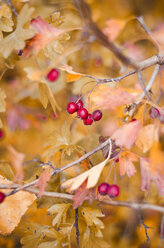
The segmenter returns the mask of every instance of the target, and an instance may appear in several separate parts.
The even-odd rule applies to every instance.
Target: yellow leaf
[[[98,218],[103,217],[105,216],[100,209],[94,209],[90,207],[83,207],[82,209],[81,207],[81,212],[87,224],[87,226],[91,226],[93,225],[97,226],[102,229],[104,228],[104,226],[103,222]]]
[[[17,26],[14,32],[13,32],[0,41],[0,53],[4,56],[2,57],[6,58],[11,54],[13,50],[19,50],[23,49],[25,45],[25,41],[33,37],[35,31],[30,28],[24,29],[24,25],[29,21],[31,15],[34,10],[34,8],[28,8],[28,5],[24,5],[24,6],[22,9],[18,18],[18,21]]]
[[[10,234],[15,228],[18,224],[21,218],[25,213],[28,208],[33,202],[36,198],[36,197],[34,194],[22,191],[20,191],[10,196],[5,199],[3,203],[0,204],[0,234],[5,235]],[[1,176],[0,177],[0,184],[12,184],[12,182]],[[11,192],[10,191],[10,190],[1,190],[5,193]]]
[[[49,208],[48,211],[49,212],[52,214],[56,214],[56,217],[54,218],[52,223],[54,227],[55,225],[59,226],[61,222],[65,223],[66,219],[66,215],[68,210],[71,205],[72,204],[68,204],[62,203],[64,204],[56,204]]]
[[[46,93],[46,89],[45,91],[46,85],[43,83],[38,83],[38,87],[39,91],[40,100],[44,108],[47,108],[48,102],[48,97]]]
[[[66,81],[67,83],[75,81],[82,77],[84,75],[78,74],[67,74],[66,77]]]
[[[5,100],[6,96],[4,92],[4,90],[3,92],[1,88],[0,91],[0,112],[5,112],[6,111],[6,107]]]
[[[89,188],[87,189],[94,187],[97,183],[99,179],[101,173],[103,169],[107,163],[110,157],[111,153],[112,146],[110,142],[110,144],[108,156],[104,161],[93,167],[89,170],[83,173],[72,179],[67,180],[66,182],[62,183],[62,187],[65,188],[66,188],[70,187],[70,191],[73,191],[79,188],[84,182],[87,178],[87,184],[86,188]]]
[[[155,126],[154,124],[150,124],[145,126],[140,130],[139,135],[137,139],[136,144],[142,151],[144,153],[146,153],[151,147],[154,141],[158,142],[158,130]]]

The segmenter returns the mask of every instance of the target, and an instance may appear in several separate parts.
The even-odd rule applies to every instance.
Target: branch
[[[151,99],[146,89],[144,81],[142,76],[141,71],[139,71],[137,72],[140,84],[143,90],[145,96],[147,97],[148,101],[152,102],[151,101]]]
[[[74,2],[78,9],[87,27],[94,35],[100,44],[101,44],[108,49],[112,51],[119,60],[124,64],[136,69],[138,68],[138,64],[133,61],[129,58],[125,56],[115,44],[109,41],[107,37],[97,26],[93,21],[91,17],[91,13],[89,7],[85,2],[84,0],[74,0]]]
[[[106,204],[111,206],[124,207],[135,209],[139,211],[140,210],[150,210],[159,212],[164,213],[164,206],[160,206],[153,204],[143,203],[139,203],[124,201],[115,201],[110,199],[106,199],[106,200],[101,201],[97,201],[101,204]],[[53,192],[49,192],[45,191],[42,196],[54,198],[58,198],[65,199],[73,201],[73,195],[64,193]],[[14,189],[20,185],[14,184],[0,184],[0,189]],[[25,188],[21,190],[33,193],[37,195],[38,195],[39,191],[38,189],[30,188]]]
[[[76,229],[76,234],[77,248],[79,248],[79,237],[80,235],[78,222],[79,218],[78,212],[78,208],[76,208],[75,211],[75,221],[74,225]]]
[[[18,18],[18,14],[13,5],[11,1],[9,0],[5,0],[5,1],[10,7],[12,11],[16,17],[17,18]]]

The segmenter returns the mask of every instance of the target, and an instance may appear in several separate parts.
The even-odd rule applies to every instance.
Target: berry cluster
[[[110,185],[109,184],[104,182],[105,183],[100,184],[98,188],[98,190],[99,194],[104,195],[109,195],[109,197],[114,198],[118,196],[120,191],[118,186],[116,184]]]
[[[102,117],[102,112],[100,110],[96,110],[91,114],[88,113],[87,109],[83,107],[83,103],[80,99],[77,103],[73,102],[68,103],[67,107],[67,111],[69,114],[73,114],[73,113],[77,112],[77,116],[83,120],[85,126],[86,125],[90,125],[94,122],[92,121],[99,121]]]

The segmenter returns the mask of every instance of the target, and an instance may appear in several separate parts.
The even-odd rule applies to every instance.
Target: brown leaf
[[[6,235],[11,233],[15,228],[18,224],[21,218],[25,213],[28,208],[33,202],[36,198],[36,197],[34,194],[22,191],[20,191],[10,196],[5,199],[3,203],[0,204],[0,232],[2,235]],[[12,182],[8,180],[1,176],[0,177],[0,184],[12,184]],[[11,191],[9,190],[2,190],[5,194]]]
[[[8,149],[10,153],[11,158],[10,156],[11,162],[12,164],[16,173],[15,177],[15,181],[18,181],[18,183],[22,183],[24,176],[23,167],[23,163],[25,156],[24,154],[17,151],[11,146],[8,146]]]
[[[39,179],[35,185],[35,186],[39,186],[39,192],[38,197],[42,196],[43,192],[44,193],[46,186],[47,180],[48,182],[51,176],[49,168],[47,166],[47,169],[46,167],[40,176]]]
[[[125,147],[128,149],[129,149],[133,146],[134,146],[138,136],[139,132],[141,128],[141,122],[137,120],[136,121],[125,124],[124,126],[120,128],[115,131],[111,138],[115,140],[116,145],[120,146]]]
[[[73,195],[74,205],[73,203],[74,208],[79,208],[77,207],[81,206],[85,199],[88,193],[89,189],[86,188],[87,184],[87,180],[85,181],[84,181],[82,185],[77,189],[74,196]]]

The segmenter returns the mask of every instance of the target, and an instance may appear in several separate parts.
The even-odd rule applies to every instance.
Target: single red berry
[[[1,204],[4,200],[6,196],[3,192],[0,192],[0,202]]]
[[[4,137],[4,132],[1,128],[0,131],[0,139]]]
[[[120,191],[118,186],[115,184],[111,185],[108,187],[108,192],[106,193],[110,196],[108,197],[114,198],[118,196]]]
[[[87,118],[88,119],[84,119],[84,125],[91,125],[93,122],[93,120],[90,113]]]
[[[82,109],[79,109],[77,113],[78,117],[80,117],[82,119],[87,119],[88,115],[88,111],[84,108],[80,108]]]
[[[78,108],[76,104],[74,102],[71,102],[67,105],[67,109],[68,113],[72,114],[76,112]]]
[[[80,100],[76,103],[78,107],[78,110],[82,108],[83,108],[83,102]]]
[[[57,79],[59,75],[59,71],[55,69],[52,69],[47,75],[46,77],[48,81],[53,82],[56,80],[57,80]]]
[[[133,118],[130,122],[134,122],[138,119]]]
[[[160,114],[159,110],[156,108],[152,107],[149,112],[151,118],[153,119],[157,118]]]
[[[102,117],[102,112],[100,110],[96,110],[92,113],[92,117],[94,121],[99,121]]]
[[[99,194],[104,195],[106,195],[108,192],[108,188],[110,187],[109,184],[104,182],[105,183],[100,184],[98,188],[98,190]]]
[[[115,161],[117,164],[119,162],[119,158],[118,157]]]

